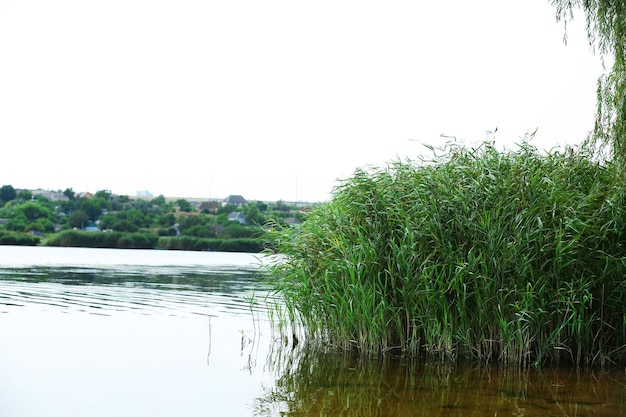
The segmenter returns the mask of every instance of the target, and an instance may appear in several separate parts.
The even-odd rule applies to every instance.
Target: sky
[[[601,60],[588,45],[582,13],[567,27],[568,43],[562,42],[565,31],[548,0],[451,0],[447,1],[293,0],[107,0],[0,0],[0,184],[18,188],[85,191],[109,190],[115,194],[135,195],[140,190],[171,197],[220,198],[237,193],[249,200],[326,202],[340,180],[350,177],[357,168],[381,167],[395,160],[431,155],[424,144],[439,146],[453,138],[470,146],[489,138],[500,148],[512,149],[526,134],[537,130],[531,143],[542,150],[581,143],[593,126],[597,77],[603,72]]]

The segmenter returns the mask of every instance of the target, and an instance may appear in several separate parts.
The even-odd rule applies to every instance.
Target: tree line
[[[107,190],[101,190],[88,197],[81,197],[70,188],[62,192],[68,200],[53,200],[27,190],[16,190],[12,185],[0,186],[0,244],[50,245],[131,248],[153,248],[199,250],[249,251],[257,252],[263,249],[265,230],[267,223],[287,225],[302,222],[304,214],[295,206],[279,201],[272,203],[257,201],[238,207],[231,205],[214,204],[210,207],[201,206],[185,199],[170,200],[161,195],[151,199],[131,198],[126,195],[116,195]],[[240,211],[245,222],[229,219],[229,214]]]

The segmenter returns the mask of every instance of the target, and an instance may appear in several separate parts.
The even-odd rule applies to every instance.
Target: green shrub
[[[262,242],[258,239],[243,238],[235,239],[198,238],[189,236],[179,236],[177,237],[160,237],[158,244],[159,248],[175,250],[205,251],[244,252],[259,253],[262,249]]]
[[[215,251],[234,252],[242,252],[257,253],[262,251],[262,243],[260,239],[248,238],[234,238],[232,239],[211,239],[210,249]]]
[[[40,238],[26,233],[16,232],[4,230],[0,229],[0,245],[9,245],[32,246],[37,246],[40,242]]]
[[[132,233],[128,234],[123,234],[119,239],[117,247],[119,248],[132,249],[153,249],[157,246],[158,240],[158,236],[150,234],[140,233]]]
[[[158,236],[147,233],[98,232],[88,232],[76,230],[64,231],[53,237],[47,242],[48,246],[90,247],[99,248],[116,248],[151,249],[156,247],[158,240]]]

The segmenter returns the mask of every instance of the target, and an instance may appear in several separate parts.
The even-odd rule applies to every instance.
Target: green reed
[[[302,324],[310,340],[332,346],[372,353],[394,350],[441,359],[471,358],[484,362],[514,363],[523,366],[559,361],[600,364],[626,361],[626,191],[611,163],[600,164],[582,149],[542,154],[525,142],[516,151],[500,152],[486,143],[475,150],[451,145],[431,161],[395,161],[382,168],[359,170],[334,190],[332,200],[316,208],[298,231],[276,235],[276,245],[286,258],[272,267],[292,319]]]

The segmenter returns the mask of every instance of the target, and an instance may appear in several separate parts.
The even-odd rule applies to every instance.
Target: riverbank
[[[33,246],[87,247],[98,248],[139,249],[162,249],[200,251],[245,252],[259,253],[263,250],[264,242],[257,238],[232,238],[228,239],[212,238],[199,238],[188,236],[173,237],[169,236],[159,236],[147,233],[99,232],[90,232],[78,230],[69,230],[49,235],[39,236],[26,233],[14,232],[0,230],[0,245]]]

